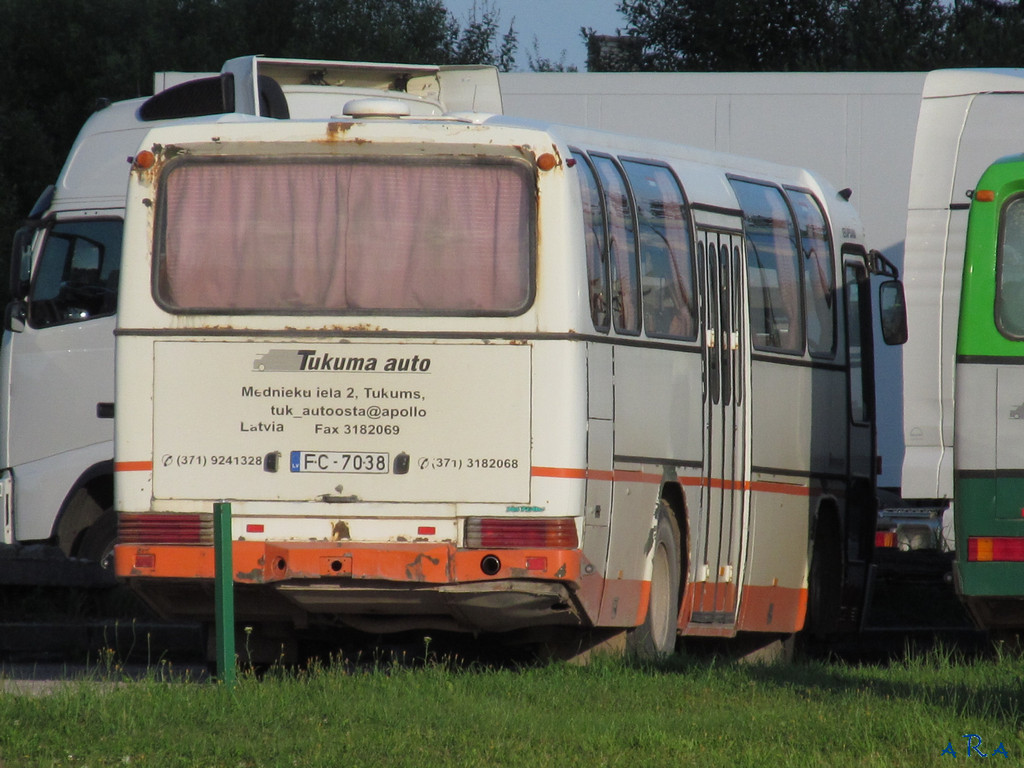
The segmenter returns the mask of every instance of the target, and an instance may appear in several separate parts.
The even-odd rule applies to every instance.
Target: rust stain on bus
[[[388,329],[380,326],[375,326],[364,323],[355,325],[349,326],[333,325],[335,326],[325,326],[321,329],[316,329],[330,332],[343,333],[379,333]]]
[[[247,572],[238,572],[234,575],[236,581],[259,584],[264,583],[264,577],[263,568],[257,567]]]
[[[414,560],[406,565],[406,577],[409,581],[424,582],[428,579],[423,568],[423,559],[426,558],[432,565],[436,566],[440,564],[439,558],[432,557],[424,553],[419,553]]]
[[[332,121],[328,123],[327,129],[328,137],[331,138],[338,138],[343,134],[348,132],[355,125],[355,121]]]
[[[371,143],[370,139],[359,137],[350,137],[346,138],[346,134],[358,124],[354,121],[333,121],[328,123],[326,141],[331,142],[339,141],[343,139],[355,144],[359,145]]]

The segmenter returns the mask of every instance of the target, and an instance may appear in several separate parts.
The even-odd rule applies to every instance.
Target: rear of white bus
[[[119,537],[115,570],[167,617],[204,619],[213,615],[213,511],[216,502],[229,502],[237,619],[302,625],[326,621],[375,632],[420,628],[491,631],[593,623],[604,562],[590,566],[581,549],[586,473],[586,357],[570,330],[589,312],[582,287],[583,264],[556,254],[583,252],[578,213],[561,154],[545,133],[462,122],[378,119],[288,123],[233,117],[151,132],[135,160],[129,195],[118,331],[115,461]]]

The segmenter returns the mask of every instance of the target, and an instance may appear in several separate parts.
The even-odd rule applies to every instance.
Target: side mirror
[[[30,288],[32,264],[32,249],[36,235],[43,225],[42,221],[52,203],[55,193],[55,185],[48,185],[36,201],[24,225],[15,232],[12,249],[8,290],[10,300],[26,299]]]
[[[20,333],[25,330],[27,319],[27,307],[24,301],[16,299],[8,303],[5,312],[5,326],[7,330],[16,333]]]
[[[884,281],[879,287],[879,304],[880,320],[883,338],[887,345],[902,345],[908,340],[908,333],[905,300],[903,285],[898,279]]]
[[[11,299],[26,299],[29,290],[32,265],[32,248],[35,236],[39,228],[37,225],[30,224],[17,230],[14,237],[10,263],[10,271],[9,294]]]

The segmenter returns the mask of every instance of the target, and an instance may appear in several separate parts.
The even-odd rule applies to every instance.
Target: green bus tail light
[[[1024,562],[1024,537],[969,537],[968,542],[968,562]]]

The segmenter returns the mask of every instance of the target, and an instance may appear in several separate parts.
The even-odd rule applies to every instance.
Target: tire
[[[807,619],[805,623],[805,633],[813,640],[822,641],[837,632],[841,611],[842,567],[842,552],[839,539],[839,529],[833,516],[827,515],[819,519],[816,528],[808,579],[808,596]]]
[[[108,509],[87,529],[82,534],[77,553],[79,557],[99,563],[104,570],[113,570],[113,556],[117,535],[117,516],[113,509]]]
[[[626,650],[628,654],[641,659],[654,659],[666,656],[674,652],[676,644],[681,574],[679,532],[674,516],[666,502],[662,501],[659,510],[654,547],[650,593],[646,615],[643,623],[627,632],[626,639]]]

